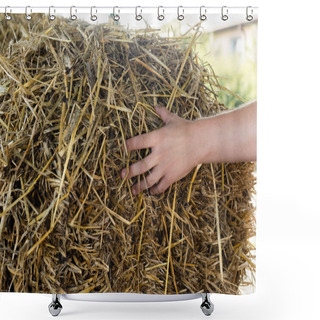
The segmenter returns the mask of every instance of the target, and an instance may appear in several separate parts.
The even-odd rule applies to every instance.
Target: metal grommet
[[[158,6],[158,18],[157,16],[158,20],[162,21],[162,19],[163,21],[165,17],[164,14],[164,9],[163,9],[163,13],[161,15],[160,12],[160,8],[162,8],[164,7],[162,6]]]
[[[12,16],[7,13],[8,8],[10,8],[10,6],[6,6],[5,9],[5,18],[8,22],[9,21],[12,19]]]
[[[207,18],[206,14],[207,10],[205,7],[206,6],[201,6],[200,9],[200,19],[201,21],[205,21]],[[204,14],[203,12],[204,9]]]
[[[116,7],[113,7],[113,17],[114,21],[119,21],[120,19],[120,17],[119,12],[120,14],[120,9],[118,9],[118,11],[117,15],[115,12],[116,8],[118,8],[118,6],[114,6]]]
[[[77,8],[75,6],[71,6],[70,9],[70,19],[74,21],[77,20],[77,14],[76,16],[73,12],[73,8],[75,8]],[[76,12],[78,11],[75,9],[75,13]]]
[[[135,11],[135,18],[138,22],[139,21],[142,19],[142,14],[141,16],[142,10],[140,6],[136,6]],[[138,9],[139,7],[140,9],[140,14],[137,13]]]
[[[55,15],[51,13],[51,9],[55,7],[54,6],[50,6],[49,9],[49,20],[53,21],[54,19],[55,21],[56,16]],[[55,13],[55,10],[54,11]]]
[[[227,6],[223,6],[221,9],[221,19],[224,21],[228,20],[228,10]]]
[[[183,6],[179,6],[177,9],[177,17],[179,21],[182,21],[184,18],[184,10]],[[183,13],[180,13],[180,9],[182,12]]]
[[[29,21],[33,18],[32,17],[28,12],[28,8],[31,8],[29,7],[31,6],[26,6],[25,11],[25,19]],[[30,13],[32,13],[32,10],[30,9]]]
[[[98,19],[97,15],[94,15],[93,12],[93,8],[97,8],[94,6],[92,6],[90,10],[90,15],[91,15],[90,19],[93,21],[96,21]],[[97,14],[97,9],[96,12]]]
[[[251,6],[248,6],[246,9],[246,20],[248,21],[252,21],[253,19],[253,10]],[[251,14],[249,14],[249,8],[251,8]]]

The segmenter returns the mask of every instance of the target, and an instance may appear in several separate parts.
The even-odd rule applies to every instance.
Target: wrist
[[[192,135],[196,164],[197,165],[201,163],[209,163],[218,161],[218,157],[220,153],[219,138],[219,136],[221,140],[221,134],[219,134],[219,126],[217,122],[215,116],[210,118],[206,118],[198,119],[192,121]]]

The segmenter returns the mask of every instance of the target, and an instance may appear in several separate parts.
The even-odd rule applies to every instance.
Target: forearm
[[[256,132],[257,128],[256,124],[257,114],[257,107],[256,100],[243,106],[236,110],[232,111],[213,117],[201,119],[194,121],[194,125],[195,141],[197,141],[196,149],[199,154],[199,163],[226,162],[255,161],[256,159]]]

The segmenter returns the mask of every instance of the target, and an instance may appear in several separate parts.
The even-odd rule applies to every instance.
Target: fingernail
[[[133,188],[132,191],[133,195],[137,195],[135,194],[137,193],[135,188]]]
[[[121,173],[121,176],[123,180],[126,174],[126,169],[123,169]]]

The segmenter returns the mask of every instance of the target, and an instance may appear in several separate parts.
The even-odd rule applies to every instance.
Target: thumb
[[[155,106],[155,110],[157,113],[166,124],[168,123],[171,118],[175,115],[169,111],[166,107],[162,106]]]

